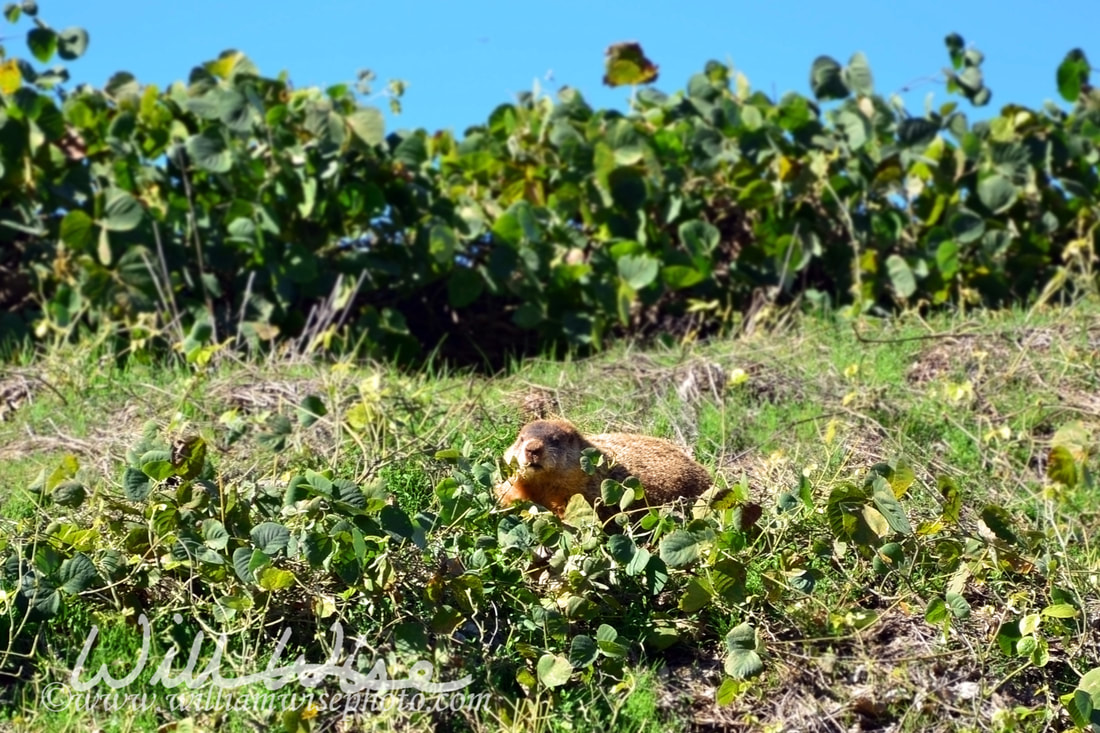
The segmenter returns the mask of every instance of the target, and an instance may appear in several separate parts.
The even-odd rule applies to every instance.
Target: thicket
[[[443,342],[444,352],[462,358],[493,358],[529,343],[599,347],[610,335],[668,329],[714,331],[730,326],[755,303],[802,298],[866,311],[900,306],[1001,305],[1052,294],[1067,283],[1095,288],[1100,94],[1089,85],[1090,65],[1080,49],[1069,52],[1057,70],[1057,89],[1073,110],[1006,105],[993,118],[972,123],[955,101],[911,115],[898,98],[876,94],[867,60],[857,52],[845,66],[824,55],[811,65],[812,98],[791,92],[776,100],[751,88],[743,75],[714,60],[671,96],[650,87],[657,70],[635,43],[609,48],[606,83],[635,85],[628,113],[592,109],[577,90],[522,94],[459,137],[447,130],[386,132],[381,111],[360,101],[370,77],[324,89],[292,87],[286,74],[268,78],[236,50],[193,68],[188,79],[162,90],[119,71],[102,88],[67,86],[67,71],[43,64],[80,57],[89,42],[84,29],[54,30],[40,19],[35,2],[8,5],[7,20],[33,19],[27,39],[32,59],[7,57],[0,68],[0,328],[47,339],[105,327],[122,348],[144,353],[181,341],[190,349],[235,338],[252,346],[296,337],[303,346],[415,361]],[[982,54],[954,34],[947,37],[946,89],[979,106],[991,100],[981,72]]]

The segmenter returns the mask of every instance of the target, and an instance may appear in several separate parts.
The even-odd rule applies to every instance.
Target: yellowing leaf
[[[640,44],[634,42],[614,44],[607,48],[606,57],[604,83],[609,86],[633,85],[648,83],[656,80],[658,76],[658,67],[645,56]]]
[[[18,90],[22,84],[22,77],[15,59],[10,59],[0,64],[0,90],[5,94],[11,94]]]

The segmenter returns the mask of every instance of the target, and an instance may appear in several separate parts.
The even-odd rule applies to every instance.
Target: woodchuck
[[[670,441],[645,435],[625,433],[611,433],[584,437],[572,423],[561,420],[538,420],[525,425],[504,457],[507,464],[515,459],[520,469],[514,477],[497,487],[497,497],[503,505],[524,499],[543,506],[562,518],[571,496],[580,493],[592,503],[599,496],[601,483],[608,478],[622,481],[629,476],[638,477],[644,489],[647,502],[651,505],[665,504],[679,497],[697,497],[712,486],[712,480],[707,471]],[[583,450],[590,447],[598,449],[605,457],[606,463],[589,476],[580,465]],[[605,519],[614,512],[610,508],[600,513]]]

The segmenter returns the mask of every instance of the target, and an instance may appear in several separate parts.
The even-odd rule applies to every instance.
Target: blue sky
[[[1065,52],[1079,46],[1100,66],[1100,1],[1062,0],[1053,3],[977,0],[954,3],[902,3],[885,0],[835,0],[831,2],[745,2],[557,0],[551,3],[429,0],[318,0],[311,2],[236,0],[110,0],[39,0],[40,17],[54,28],[82,25],[92,36],[87,56],[68,65],[75,79],[101,86],[114,71],[128,70],[142,82],[161,85],[186,78],[191,67],[230,47],[246,52],[266,76],[286,69],[297,87],[352,81],[361,67],[376,71],[379,89],[389,77],[408,82],[403,114],[387,126],[461,130],[485,120],[494,107],[539,81],[544,91],[572,85],[597,107],[622,107],[629,92],[602,86],[603,56],[608,44],[637,40],[661,70],[656,87],[669,93],[678,89],[711,58],[730,63],[748,77],[752,87],[776,96],[791,90],[809,95],[809,67],[817,54],[829,54],[844,63],[855,50],[867,54],[880,94],[914,87],[905,97],[911,111],[919,112],[929,91],[939,103],[949,99],[942,84],[928,80],[949,64],[942,37],[956,31],[985,54],[985,82],[993,91],[992,111],[1009,101],[1033,107],[1057,98],[1054,73]],[[26,56],[24,19],[13,37],[9,26],[3,32],[8,53]]]

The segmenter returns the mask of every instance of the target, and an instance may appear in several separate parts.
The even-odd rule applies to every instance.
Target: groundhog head
[[[527,424],[521,430],[516,440],[504,455],[505,462],[510,464],[514,459],[523,473],[551,470],[569,469],[575,467],[581,452],[586,444],[574,425],[565,421],[538,420]]]

